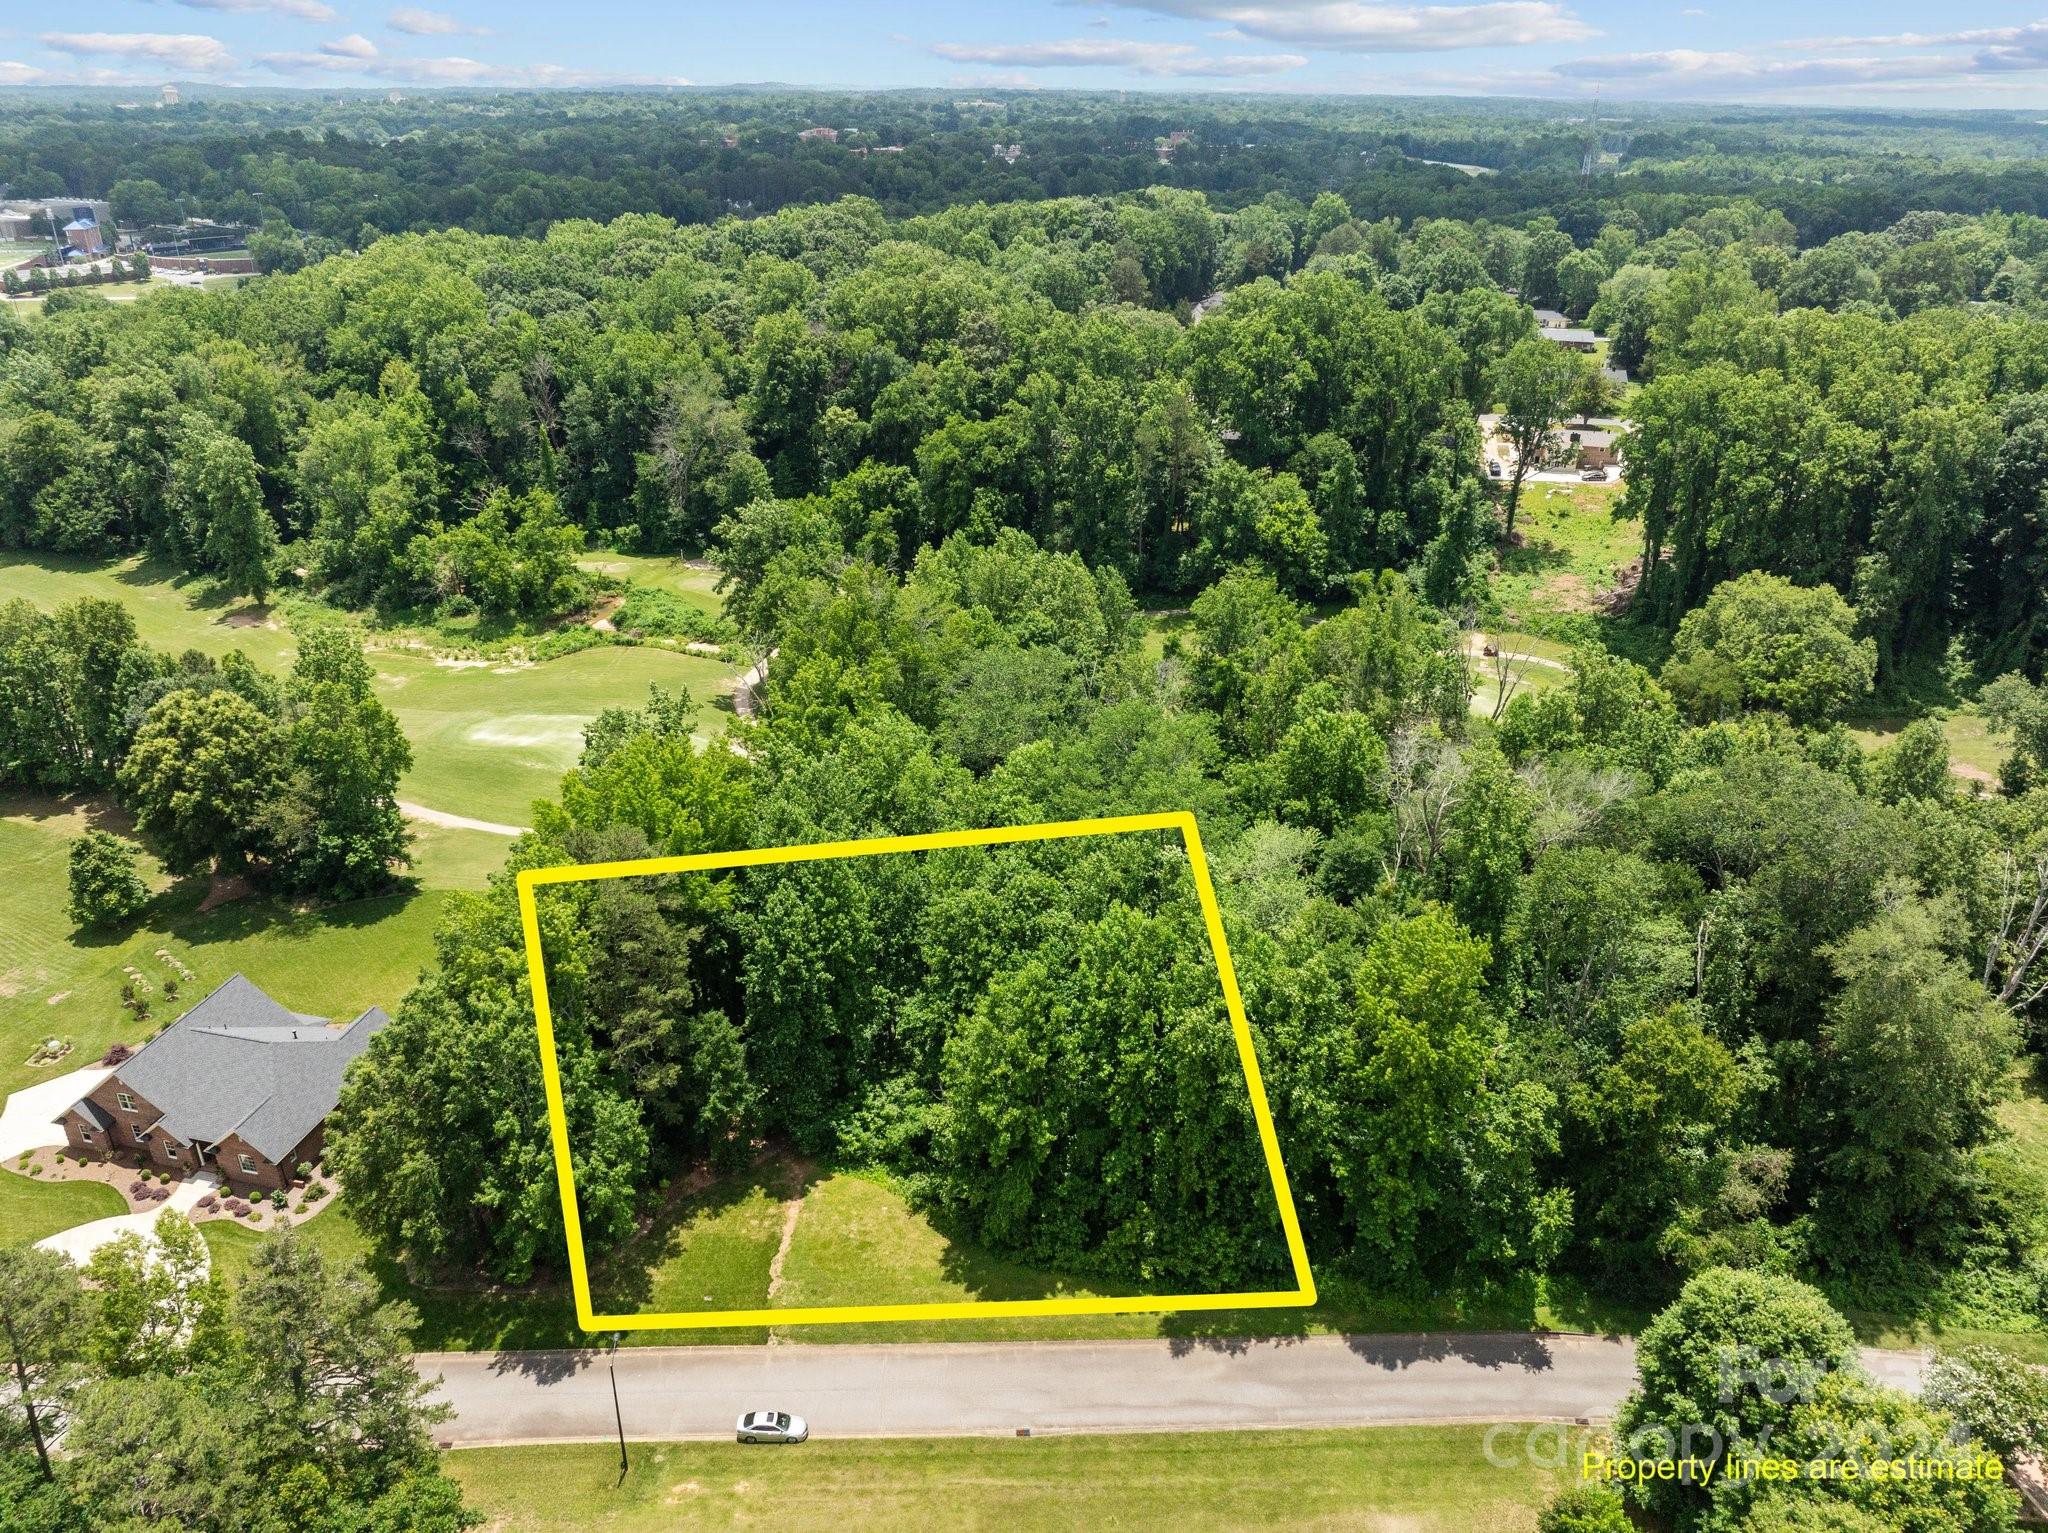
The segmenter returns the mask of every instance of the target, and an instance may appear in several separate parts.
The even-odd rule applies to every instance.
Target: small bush
[[[311,1178],[313,1168],[309,1163],[299,1162],[295,1169],[295,1176],[302,1181]]]
[[[31,1165],[29,1168],[29,1173],[31,1177],[40,1177],[43,1173],[43,1168],[39,1165]]]
[[[305,1195],[305,1202],[309,1204],[320,1200],[327,1195],[327,1188],[320,1184],[314,1184],[307,1191]]]
[[[59,1165],[63,1165],[67,1163],[67,1158],[62,1152],[55,1154],[54,1159],[55,1164]]]
[[[273,1192],[270,1200],[273,1207],[283,1211],[288,1205],[288,1198],[285,1190],[279,1189]]]
[[[217,1207],[219,1200],[214,1196],[210,1194],[201,1198],[195,1206],[199,1211],[211,1211]]]

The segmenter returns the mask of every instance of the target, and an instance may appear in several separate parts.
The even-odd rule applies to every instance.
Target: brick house
[[[374,1006],[348,1025],[289,1011],[238,973],[177,1019],[60,1117],[72,1152],[98,1159],[129,1156],[163,1171],[186,1172],[214,1166],[231,1185],[287,1187],[298,1164],[319,1159],[327,1119],[337,1104],[346,1067],[390,1019]]]

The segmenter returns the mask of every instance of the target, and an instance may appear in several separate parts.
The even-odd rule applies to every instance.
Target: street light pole
[[[607,1352],[618,1434],[622,1481],[628,1470],[627,1450],[623,1429],[623,1421],[616,1379],[615,1357],[622,1333],[612,1332],[607,1340]]]

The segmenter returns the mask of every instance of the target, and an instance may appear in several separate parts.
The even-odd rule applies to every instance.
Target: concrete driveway
[[[56,1118],[113,1073],[107,1068],[88,1067],[46,1080],[11,1094],[0,1112],[0,1160],[11,1160],[36,1148],[63,1145],[67,1140]]]
[[[188,1176],[174,1186],[168,1199],[146,1211],[105,1218],[76,1226],[36,1242],[40,1248],[57,1251],[66,1256],[76,1265],[83,1266],[97,1249],[128,1233],[150,1236],[160,1215],[169,1210],[188,1215],[203,1195],[220,1192],[222,1181],[217,1172],[201,1171]]]

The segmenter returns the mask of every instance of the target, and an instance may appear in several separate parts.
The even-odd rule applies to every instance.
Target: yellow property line
[[[1191,812],[1149,814],[531,869],[518,873],[516,883],[526,947],[550,1129],[579,1326],[590,1331],[709,1328],[1049,1315],[1091,1315],[1309,1306],[1316,1302],[1316,1290],[1198,828]],[[594,1312],[539,930],[536,890],[545,885],[1084,837],[1162,830],[1179,831],[1187,852],[1293,1269],[1295,1289],[1236,1293],[837,1306],[612,1315]]]

